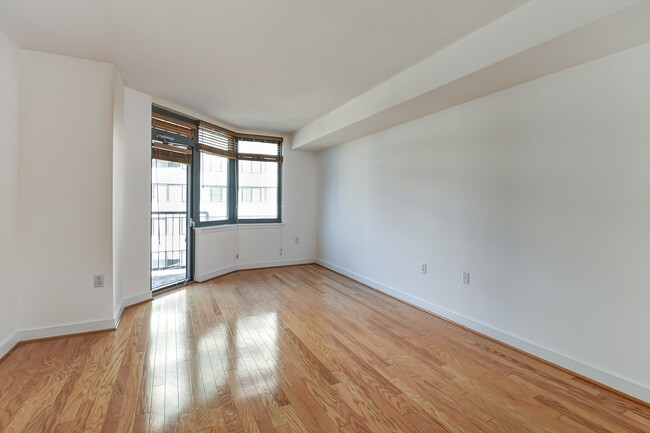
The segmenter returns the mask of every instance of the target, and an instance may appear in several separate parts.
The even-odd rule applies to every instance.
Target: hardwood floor
[[[315,265],[240,272],[165,294],[151,302],[127,310],[117,331],[22,344],[0,364],[0,432],[259,432],[263,433],[440,432],[470,433],[475,432],[650,432],[650,412],[648,408],[494,342],[373,291],[346,278]]]

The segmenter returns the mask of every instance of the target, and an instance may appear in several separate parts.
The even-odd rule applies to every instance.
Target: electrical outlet
[[[463,284],[469,285],[470,283],[470,273],[468,272],[464,272],[463,275]]]
[[[102,274],[97,274],[99,275],[94,275],[94,288],[100,288],[104,287],[104,275]]]
[[[295,237],[295,244],[299,244],[300,243],[300,239],[299,237]]]
[[[422,263],[421,266],[421,273],[423,274],[427,274],[427,265],[426,263]]]

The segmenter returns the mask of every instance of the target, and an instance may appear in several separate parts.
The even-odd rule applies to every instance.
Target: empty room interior
[[[130,0],[0,0],[0,8],[0,306],[0,433],[218,432],[223,433],[650,433],[650,144],[650,0]]]

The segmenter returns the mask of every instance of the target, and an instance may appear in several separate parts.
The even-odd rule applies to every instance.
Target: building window
[[[175,202],[181,202],[185,201],[183,198],[183,192],[182,185],[178,184],[169,184],[167,185],[168,189],[168,201]]]
[[[229,162],[228,158],[206,152],[201,152],[199,162],[199,186],[201,193],[199,198],[200,204],[199,222],[224,221],[228,221],[229,217],[229,204],[227,199],[229,186]]]
[[[259,161],[250,161],[246,160],[240,162],[240,173],[249,174],[262,174],[266,172],[267,165]]]
[[[227,197],[227,188],[219,186],[209,186],[209,201],[214,203],[218,203],[225,202]]]
[[[227,158],[210,158],[208,161],[209,166],[209,170],[213,172],[225,172],[227,169],[228,162]]]
[[[273,199],[277,194],[277,188],[271,187],[257,187],[245,186],[240,188],[240,195],[239,199],[240,203],[267,203],[269,199]]]
[[[157,168],[179,168],[183,165],[182,164],[175,162],[163,160],[156,159],[156,160],[155,164]]]
[[[169,187],[173,185],[168,184],[154,183],[152,186],[152,200],[160,202],[166,202],[170,201],[170,191]]]

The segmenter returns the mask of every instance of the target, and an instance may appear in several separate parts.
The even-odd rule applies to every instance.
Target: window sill
[[[211,226],[195,227],[194,230],[195,233],[200,234],[210,233],[223,231],[244,230],[253,230],[276,229],[284,227],[284,223],[277,223],[251,223],[229,224],[217,225]]]

